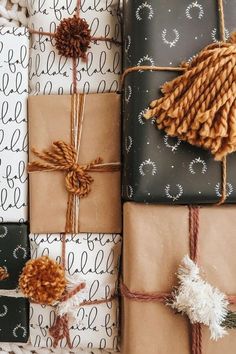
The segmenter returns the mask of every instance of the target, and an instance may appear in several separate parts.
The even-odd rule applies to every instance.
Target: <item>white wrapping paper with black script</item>
[[[28,69],[29,47],[29,37],[27,29],[23,28],[5,27],[0,27],[0,222],[12,222],[27,221],[28,216],[27,205],[27,192],[28,188],[27,173],[27,159],[28,154],[27,127],[27,108],[28,86]]]
[[[65,270],[67,279],[73,283],[86,282],[86,287],[79,294],[81,301],[90,301],[107,299],[108,301],[100,304],[82,305],[75,309],[76,317],[74,321],[70,318],[69,323],[69,328],[70,338],[73,348],[103,349],[108,350],[117,351],[118,347],[119,317],[119,312],[118,299],[113,297],[117,290],[118,274],[121,246],[121,236],[117,234],[92,234],[80,233],[66,236]],[[53,339],[50,337],[48,329],[54,324],[56,314],[55,307],[32,303],[30,311],[30,337],[32,344],[36,347],[53,347]],[[32,258],[37,258],[42,256],[47,256],[60,262],[62,249],[62,239],[63,235],[57,234],[30,234],[31,252]],[[62,339],[57,346],[62,348],[67,347],[66,339]]]
[[[32,94],[68,94],[72,92],[73,67],[72,58],[67,58],[60,55],[55,47],[55,39],[48,35],[46,35],[31,33],[29,81],[30,88]],[[112,92],[117,91],[119,77],[121,70],[121,45],[103,41],[92,41],[89,49],[87,53],[87,62],[79,58],[76,69],[77,83],[79,92]],[[89,0],[81,2],[80,11],[80,17],[85,19],[88,23],[91,29],[91,35],[94,37],[107,37],[120,41],[121,37],[119,11],[119,0],[101,1],[95,1]],[[28,0],[29,22],[29,28],[33,30],[54,33],[61,20],[71,17],[75,14],[77,4],[77,0],[66,1],[52,0],[37,1],[33,0]]]

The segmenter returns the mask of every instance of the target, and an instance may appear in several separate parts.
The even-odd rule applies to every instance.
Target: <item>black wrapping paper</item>
[[[123,106],[123,161],[123,199],[139,202],[187,204],[192,203],[217,203],[221,196],[222,184],[221,163],[214,161],[211,155],[206,151],[194,147],[175,138],[170,138],[162,132],[157,130],[152,121],[147,121],[141,116],[151,101],[161,96],[160,87],[163,83],[176,77],[177,73],[171,72],[139,72],[129,73],[125,80]],[[125,41],[124,62],[124,68],[141,65],[171,66],[176,67],[183,61],[189,60],[207,44],[218,41],[219,37],[219,27],[218,4],[217,0],[202,0],[198,1],[182,0],[151,0],[145,1],[133,0],[124,2],[124,37]],[[236,154],[232,154],[227,159],[227,203],[236,202]],[[236,29],[236,0],[225,0],[224,5],[226,32],[226,37],[229,37],[230,32]]]
[[[28,301],[24,298],[19,297],[17,298],[5,296],[0,296],[0,342],[10,342],[25,343],[28,341],[29,331],[29,306]]]
[[[25,264],[30,257],[30,252],[28,234],[28,228],[26,224],[4,223],[6,224],[0,224],[0,267],[4,267],[7,271],[10,276],[6,279],[0,282],[0,289],[13,289],[17,288],[19,276]]]

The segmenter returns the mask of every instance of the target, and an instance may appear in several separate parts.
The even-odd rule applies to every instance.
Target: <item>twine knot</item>
[[[162,88],[163,97],[152,102],[149,109],[144,116],[148,119],[155,117],[158,129],[164,130],[169,136],[176,137],[193,145],[210,151],[216,160],[222,160],[230,153],[236,151],[236,44],[236,33],[234,33],[228,42],[221,42],[211,44],[202,50],[191,62],[182,64],[182,67],[186,69],[184,74],[171,81],[164,84]]]
[[[56,42],[55,45],[58,50],[60,54],[66,57],[75,58],[82,57],[80,58],[86,59],[86,53],[89,47],[90,49],[91,35],[91,31],[88,24],[85,19],[82,19],[76,15],[72,16],[74,17],[64,19],[61,21],[56,30],[54,37]]]
[[[68,316],[69,315],[65,314],[62,316],[57,316],[55,321],[54,325],[50,327],[49,332],[50,335],[54,338],[53,347],[56,348],[58,344],[59,340],[61,340],[64,338],[68,339],[67,340],[67,343],[69,348],[72,349],[72,346],[69,333]]]
[[[69,331],[69,316],[68,312],[64,312],[60,310],[59,305],[60,304],[69,300],[78,294],[81,290],[85,288],[86,283],[80,283],[79,285],[75,287],[72,291],[68,292],[67,291],[64,295],[60,300],[59,304],[57,304],[57,315],[54,323],[49,329],[49,333],[53,338],[54,339],[53,346],[55,348],[57,347],[59,340],[60,340],[66,337],[68,346],[71,350],[72,346]],[[76,308],[73,308],[73,311],[76,311]]]
[[[9,276],[8,272],[7,271],[4,267],[0,267],[0,281],[2,281],[8,278]]]
[[[40,171],[66,171],[65,181],[65,185],[68,192],[73,194],[79,196],[80,198],[85,197],[90,193],[91,189],[91,183],[93,182],[93,178],[89,175],[88,171],[98,170],[95,168],[99,168],[102,162],[101,158],[96,159],[90,163],[85,165],[81,165],[76,162],[77,158],[77,154],[75,149],[73,146],[62,141],[53,142],[51,149],[40,152],[32,148],[32,152],[43,161],[35,161],[31,162],[28,166],[29,172]]]

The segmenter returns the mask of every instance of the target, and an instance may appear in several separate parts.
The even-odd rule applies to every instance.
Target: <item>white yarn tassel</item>
[[[72,323],[76,320],[77,315],[77,311],[79,307],[85,298],[85,295],[86,287],[67,300],[62,302],[58,303],[57,308],[57,314],[61,316],[65,315],[66,314],[68,315],[69,319]],[[67,286],[67,290],[70,291],[74,289],[76,285],[80,283],[84,283],[86,281],[84,281],[79,277],[81,276],[67,276],[68,285]]]
[[[211,285],[201,278],[199,267],[187,256],[185,256],[178,270],[177,276],[180,284],[177,290],[173,291],[173,300],[170,305],[174,309],[188,316],[192,324],[199,323],[209,326],[211,334],[211,339],[217,340],[227,334],[226,330],[222,325],[223,321],[225,320],[228,313],[228,308],[229,303],[225,294],[218,289],[211,286]]]

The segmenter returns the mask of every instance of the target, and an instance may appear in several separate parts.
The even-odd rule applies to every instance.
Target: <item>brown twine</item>
[[[64,338],[66,338],[68,347],[72,350],[72,347],[69,330],[69,318],[67,313],[62,316],[56,315],[54,324],[49,328],[49,333],[53,339],[53,347],[56,348],[58,344],[58,342]],[[85,288],[86,284],[87,283],[83,282],[79,284],[72,290],[70,292],[66,291],[64,293],[60,300],[60,303],[66,301],[72,297]],[[80,306],[93,305],[97,305],[107,303],[112,301],[118,297],[114,294],[108,298],[103,299],[89,300],[85,300],[81,302]],[[62,237],[62,244],[61,263],[65,271],[65,266],[66,244],[66,235],[61,233]]]
[[[73,90],[72,88],[73,93],[77,93],[77,65],[78,55],[74,55],[72,58],[72,78]],[[90,40],[96,43],[96,42],[100,41],[105,42],[109,42],[117,45],[121,45],[122,43],[114,38],[110,37],[96,36],[90,36]],[[32,34],[38,34],[48,36],[53,38],[57,37],[57,29],[55,33],[32,29],[34,28],[29,28],[29,33]],[[81,1],[79,0],[77,2],[77,4],[74,18],[80,19],[80,15]],[[72,51],[64,45],[63,45],[65,53],[65,54]],[[87,56],[82,54],[82,57],[86,60],[87,60]],[[69,18],[66,22],[73,21],[73,18]],[[62,23],[66,19],[63,19],[57,28],[58,29]],[[71,43],[71,45],[75,45],[74,39]],[[80,53],[80,45],[78,45],[78,50]],[[86,24],[86,21],[82,19],[80,20],[83,20]]]
[[[38,172],[42,171],[47,172],[58,171],[65,172],[65,186],[68,192],[68,196],[65,231],[66,233],[73,232],[78,232],[78,227],[76,227],[77,218],[75,214],[75,201],[76,197],[82,198],[87,197],[91,190],[91,186],[93,179],[89,172],[116,172],[120,170],[120,162],[108,163],[103,163],[101,158],[99,157],[87,164],[82,165],[78,163],[78,159],[83,123],[84,105],[85,95],[72,95],[72,101],[71,105],[72,109],[71,124],[71,145],[63,141],[57,141],[53,142],[51,148],[42,152],[32,148],[32,151],[39,160],[34,160],[28,164],[28,172]],[[76,128],[78,137],[76,140]]]
[[[168,100],[163,97],[151,103],[151,109],[146,112],[145,117],[148,118],[155,116],[158,128],[163,129],[171,136],[178,136],[181,140],[185,140],[195,145],[210,149],[217,159],[222,160],[222,188],[221,197],[217,204],[220,205],[224,203],[227,197],[226,187],[227,179],[227,166],[226,155],[236,150],[236,128],[234,116],[236,111],[236,104],[235,97],[233,93],[236,89],[235,85],[233,84],[236,61],[236,46],[231,44],[236,42],[236,34],[231,40],[232,43],[225,43],[225,24],[223,0],[218,0],[219,23],[221,43],[211,44],[206,48],[192,61],[191,65],[199,64],[187,72],[188,66],[184,65],[180,67],[139,66],[127,68],[124,72],[121,78],[121,90],[123,86],[125,78],[129,73],[140,71],[164,71],[183,72],[186,74],[177,78],[170,83],[166,83],[163,87],[163,92],[168,94]],[[213,122],[205,122],[204,128],[206,129],[205,134],[209,131],[209,137],[200,136],[197,131],[193,121],[201,105],[210,106],[213,94],[214,96],[221,89],[223,93],[217,100],[216,107],[211,110],[212,120],[217,111],[221,109],[222,121],[218,123],[218,127],[208,125]],[[202,75],[188,94],[183,96],[182,100],[174,108],[174,99],[183,91],[185,92],[186,83],[190,75],[193,77],[201,71],[202,69]],[[227,126],[227,117],[231,111],[231,118],[229,121],[229,128],[231,132],[227,143],[225,137]],[[166,111],[169,106],[171,110],[173,117],[166,117]],[[202,98],[196,101],[196,108],[192,104],[196,96],[196,94]],[[190,107],[189,115],[187,115],[185,107]],[[218,65],[208,68],[213,62]],[[171,89],[174,89],[173,93],[170,95]],[[177,131],[181,129],[181,136]],[[209,53],[209,58],[205,55]],[[221,74],[221,80],[218,78]],[[211,55],[215,52],[214,56]]]
[[[172,298],[172,294],[163,292],[149,292],[151,293],[144,292],[132,291],[121,281],[120,287],[121,295],[127,299],[132,301],[141,302],[150,302],[169,303]],[[199,254],[199,214],[200,208],[198,207],[189,206],[189,245],[190,257],[194,262],[198,262]],[[200,323],[191,324],[191,354],[202,354],[202,327]],[[236,295],[229,295],[227,297],[230,304],[236,304]]]

